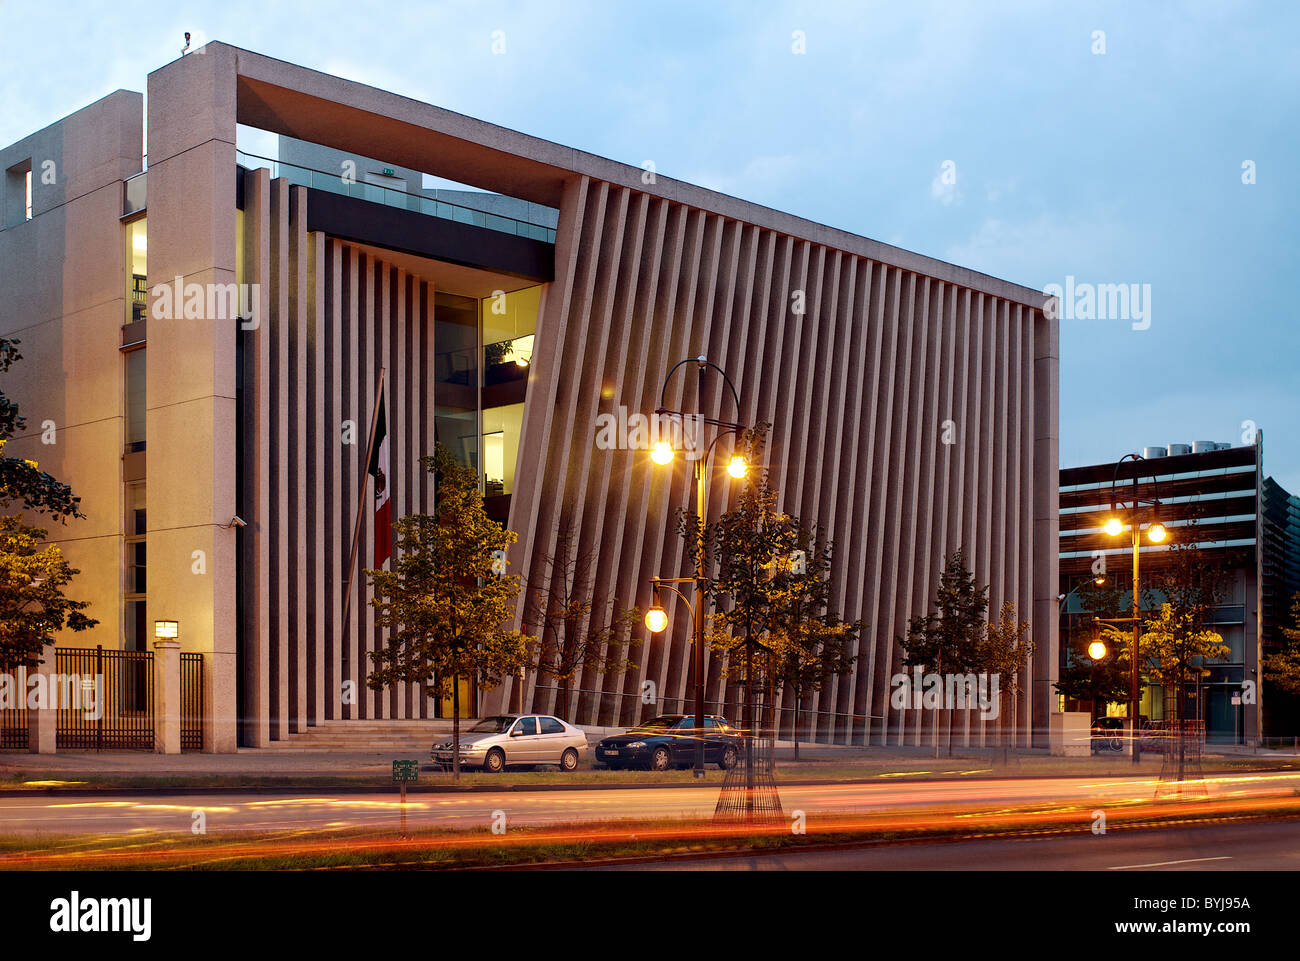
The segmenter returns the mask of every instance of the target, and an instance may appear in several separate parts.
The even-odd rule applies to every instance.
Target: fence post
[[[180,642],[173,640],[155,641],[153,689],[154,693],[154,753],[179,754],[181,750],[181,730]]]
[[[50,693],[55,687],[53,675],[57,672],[57,659],[54,647],[47,647],[41,651],[39,666],[29,670],[20,667],[15,672],[17,696],[26,700],[29,692],[28,680],[34,675],[44,675],[42,681],[46,696],[39,700],[34,710],[29,703],[27,712],[29,753],[38,754],[53,754],[57,752],[57,711]]]

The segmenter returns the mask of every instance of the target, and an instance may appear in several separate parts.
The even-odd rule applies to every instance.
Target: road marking
[[[1156,867],[1187,863],[1223,860],[1230,860],[1230,856],[1213,857],[1175,860],[1142,864],[1110,867],[1108,870],[1119,870]]]

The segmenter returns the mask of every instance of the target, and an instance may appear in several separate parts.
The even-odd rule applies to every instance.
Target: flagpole
[[[367,481],[362,479],[348,566],[348,573],[341,631],[346,632],[349,619],[358,543],[365,504]],[[382,397],[386,368],[380,367],[377,392],[370,423],[366,453],[363,463],[362,478],[368,476],[369,467],[373,453],[372,449],[377,425],[377,417]]]

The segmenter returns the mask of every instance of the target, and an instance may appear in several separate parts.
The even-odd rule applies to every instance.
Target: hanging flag
[[[389,479],[390,473],[390,452],[386,426],[386,414],[382,391],[380,392],[371,460],[367,471],[374,479],[375,503],[374,526],[374,568],[378,570],[391,556],[391,520]]]

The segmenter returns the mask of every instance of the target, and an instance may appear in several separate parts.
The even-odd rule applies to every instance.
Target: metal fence
[[[181,712],[180,729],[181,751],[203,751],[202,723],[204,698],[203,679],[203,655],[199,653],[180,653]]]
[[[18,684],[18,674],[11,668],[0,668],[0,675],[7,675],[12,683],[13,698],[11,706],[0,708],[0,750],[27,750],[29,746],[28,723],[26,708],[26,690]]]
[[[153,652],[108,650],[101,646],[94,649],[56,649],[56,671],[67,683],[57,702],[56,745],[59,750],[152,750],[154,746]],[[82,698],[74,699],[77,684],[81,685]],[[93,687],[86,687],[87,678]]]

